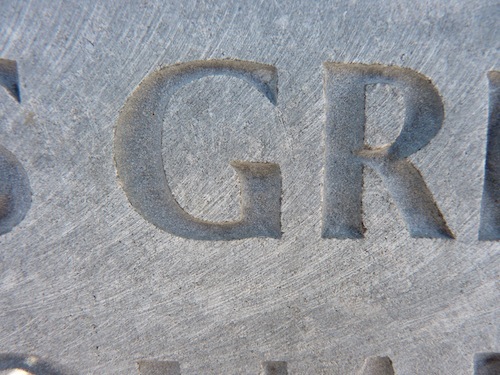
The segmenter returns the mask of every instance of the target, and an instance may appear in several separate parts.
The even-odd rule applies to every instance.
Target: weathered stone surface
[[[394,370],[390,358],[386,357],[370,357],[365,360],[364,367],[360,370],[359,375],[394,375]]]
[[[475,353],[500,351],[498,336],[498,295],[499,242],[490,240],[496,236],[495,171],[485,163],[487,144],[492,145],[490,162],[495,160],[495,142],[487,143],[488,128],[494,125],[490,103],[497,74],[499,57],[499,7],[489,0],[453,1],[221,1],[4,1],[0,2],[0,58],[16,62],[20,94],[15,92],[12,75],[0,73],[0,146],[13,154],[28,176],[32,202],[23,220],[0,237],[0,352],[10,364],[36,355],[48,369],[66,374],[138,374],[138,363],[154,368],[151,361],[178,361],[182,374],[256,374],[265,370],[259,364],[281,360],[289,374],[355,374],[362,370],[366,357],[390,357],[396,374],[473,374]],[[442,127],[430,126],[431,140],[406,158],[404,168],[384,161],[389,173],[424,179],[426,190],[390,183],[371,164],[355,161],[362,170],[362,203],[349,214],[363,212],[356,238],[343,239],[323,233],[325,169],[329,94],[326,68],[332,63],[366,64],[372,72],[383,66],[398,66],[426,77],[442,98]],[[175,236],[145,219],[131,201],[119,169],[115,145],[120,115],[130,109],[126,103],[148,78],[177,63],[226,59],[256,62],[276,69],[277,79],[260,70],[262,80],[277,85],[277,100],[239,76],[224,75],[197,77],[176,87],[169,101],[158,103],[162,111],[161,159],[170,191],[188,218],[212,225],[240,220],[247,201],[240,197],[239,179],[230,164],[254,162],[259,166],[275,166],[272,176],[281,178],[280,227],[268,236],[210,241]],[[365,87],[364,139],[353,159],[378,157],[384,145],[394,143],[405,121],[408,94],[390,82],[374,82]],[[439,231],[411,232],[407,223],[419,222],[399,211],[410,203],[408,192],[427,197],[425,207],[437,206],[432,223],[440,223]],[[255,180],[252,189],[261,204],[259,214],[276,211],[278,200],[265,201],[268,190]],[[483,239],[479,240],[481,211],[485,213]],[[439,103],[434,100],[434,120],[439,119]],[[356,116],[356,131],[361,134],[363,122]],[[484,190],[485,165],[491,173]],[[364,114],[358,105],[350,114]],[[150,192],[139,183],[140,194]],[[137,108],[151,118],[147,108]]]

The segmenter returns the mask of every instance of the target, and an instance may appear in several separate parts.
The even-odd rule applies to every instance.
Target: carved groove
[[[230,60],[212,60],[208,61],[197,61],[170,66],[152,74],[145,79],[127,100],[117,122],[114,145],[116,168],[124,190],[132,206],[147,220],[161,229],[181,237],[200,240],[232,240],[253,237],[281,238],[281,173],[278,165],[270,163],[253,163],[241,161],[230,163],[238,174],[241,190],[241,217],[238,221],[216,223],[201,220],[190,215],[177,203],[167,182],[161,151],[163,120],[166,104],[178,88],[194,80],[211,75],[226,75],[242,79],[249,82],[275,104],[277,96],[277,70],[272,66],[253,62]]]
[[[171,361],[160,361],[149,360],[145,361],[139,361],[138,363],[139,375],[181,375],[180,366],[179,362]],[[287,363],[283,361],[267,361],[262,363],[262,375],[287,375]]]
[[[63,375],[63,373],[50,363],[32,355],[17,354],[9,353],[0,353],[0,371],[9,370],[22,370],[34,375]],[[138,370],[140,375],[181,375],[180,363],[176,361],[141,360],[137,362]],[[477,353],[474,357],[474,375],[496,375],[500,374],[500,353]],[[392,362],[389,357],[375,357],[366,358],[363,366],[357,375],[395,375],[395,373]],[[266,361],[261,363],[261,374],[266,375],[288,375],[287,362],[281,361]]]
[[[322,238],[362,238],[365,230],[362,220],[363,167],[368,166],[376,171],[382,178],[404,218],[411,236],[425,238],[454,238],[435,202],[420,173],[406,158],[426,146],[441,128],[444,115],[443,104],[437,91],[427,78],[413,70],[390,66],[355,64],[325,63],[324,92],[326,105],[325,142],[325,171],[323,189]],[[401,91],[405,101],[405,120],[400,133],[392,144],[372,149],[364,144],[364,137],[366,118],[365,108],[366,102],[365,93],[367,85],[381,83],[393,85]]]
[[[481,216],[479,234],[479,240],[500,240],[500,72],[496,71],[492,71],[488,73],[489,85],[489,113],[488,122],[487,145],[485,167],[485,173],[483,193],[481,207]]]
[[[477,353],[474,357],[474,375],[500,375],[500,353]]]
[[[9,195],[5,194],[1,195],[0,196],[0,220],[8,215],[10,210],[9,209],[11,199]]]
[[[36,356],[19,354],[5,353],[0,355],[0,371],[11,370],[22,370],[27,372],[32,375],[63,375],[63,373],[58,370],[52,365]]]
[[[389,357],[368,357],[365,361],[363,367],[357,375],[394,375],[395,373],[393,367],[392,362]]]
[[[6,149],[0,146],[0,235],[4,234],[10,231],[23,220],[31,205],[31,194],[29,180],[27,175],[22,166],[15,156]]]
[[[18,72],[17,66],[17,62],[13,60],[4,59],[0,59],[0,83],[14,99],[20,103],[21,101]]]
[[[281,361],[267,361],[262,363],[263,375],[286,375],[288,374],[287,367],[287,362]]]

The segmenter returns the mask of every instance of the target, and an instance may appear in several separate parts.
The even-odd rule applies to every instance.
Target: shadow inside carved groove
[[[163,361],[146,360],[137,362],[140,375],[179,375],[181,374],[179,362],[171,361]]]
[[[428,78],[412,70],[393,66],[333,63],[324,63],[324,95],[326,103],[325,142],[325,167],[323,188],[322,229],[322,238],[352,239],[363,238],[365,229],[362,217],[363,167],[368,166],[380,176],[395,202],[403,218],[412,237],[421,238],[454,238],[421,174],[407,158],[427,145],[440,130],[444,116],[444,109],[440,95]],[[401,94],[395,98],[404,98],[405,111],[403,125],[399,134],[391,144],[373,149],[365,144],[366,115],[366,87],[375,84],[393,85]]]
[[[21,102],[18,74],[17,66],[17,62],[13,60],[4,59],[0,59],[0,84],[8,91],[11,96],[19,102]]]
[[[262,365],[263,375],[286,375],[288,374],[287,367],[287,362],[281,361],[267,361],[262,363]]]
[[[22,369],[16,368],[17,369],[1,370],[0,371],[0,375],[35,375],[32,373]]]
[[[17,375],[63,375],[63,373],[54,366],[48,362],[43,360],[36,356],[10,353],[2,353],[0,356],[0,371],[13,370],[8,374]]]
[[[179,362],[171,361],[165,361],[146,360],[137,362],[140,375],[180,375],[181,373],[180,366]],[[267,361],[262,363],[262,375],[287,375],[287,363],[283,361]]]
[[[0,235],[10,231],[23,220],[31,205],[31,192],[28,177],[22,166],[14,155],[6,149],[0,146]]]
[[[115,132],[114,147],[116,167],[121,184],[132,206],[147,220],[159,228],[181,237],[202,240],[230,240],[254,237],[281,238],[281,173],[278,164],[237,161],[230,163],[239,176],[241,195],[241,212],[239,220],[227,222],[208,222],[192,216],[183,209],[175,199],[166,178],[162,150],[163,119],[170,99],[181,86],[200,78],[212,75],[222,75],[239,78],[248,82],[275,104],[277,96],[277,70],[272,66],[253,62],[232,60],[211,60],[207,61],[195,61],[166,67],[146,77],[143,81],[127,100],[119,117]]]
[[[496,71],[492,71],[488,73],[489,85],[489,111],[488,122],[487,145],[485,167],[485,175],[481,208],[481,216],[479,234],[479,240],[500,240],[500,72]]]
[[[11,198],[10,195],[4,194],[5,195],[0,195],[0,220],[8,215],[10,207]]]
[[[363,367],[357,375],[394,375],[395,373],[393,367],[392,362],[389,357],[370,357],[365,360]]]
[[[477,353],[474,357],[474,375],[500,375],[500,353]]]

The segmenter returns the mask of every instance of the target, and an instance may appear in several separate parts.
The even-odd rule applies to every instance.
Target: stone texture
[[[499,243],[478,240],[488,124],[488,71],[499,70],[499,7],[490,0],[452,1],[219,1],[4,1],[0,2],[0,58],[17,61],[22,102],[17,102],[8,91],[0,88],[0,144],[15,156],[28,175],[32,194],[31,208],[22,222],[0,237],[0,352],[36,355],[67,374],[138,374],[137,361],[166,359],[181,363],[183,374],[258,374],[262,361],[286,361],[289,374],[354,374],[360,370],[367,356],[390,356],[396,374],[472,374],[475,352],[497,352]],[[328,62],[394,65],[415,70],[432,80],[442,98],[445,113],[442,128],[429,145],[408,158],[420,172],[455,239],[412,238],[388,190],[374,171],[364,168],[363,207],[364,239],[322,239],[321,227],[325,110],[323,62]],[[116,173],[113,143],[117,120],[126,100],[146,77],[166,66],[182,62],[226,58],[253,61],[274,66],[278,74],[278,96],[276,106],[248,83],[236,77],[207,77],[185,84],[166,104],[161,148],[166,177],[178,204],[197,219],[217,222],[238,220],[240,210],[238,183],[231,161],[278,163],[282,177],[281,238],[254,238],[232,241],[200,241],[173,236],[149,223],[131,205]],[[377,84],[366,89],[366,144],[374,147],[392,143],[401,128],[405,112],[401,95],[394,87]]]
[[[365,360],[363,367],[359,373],[359,375],[394,375],[394,370],[390,358],[386,357],[370,357]]]

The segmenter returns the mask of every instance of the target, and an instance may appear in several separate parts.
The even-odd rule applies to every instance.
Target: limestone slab
[[[0,373],[10,367],[42,374],[140,374],[197,374],[355,374],[364,371],[392,371],[396,374],[471,374],[496,365],[474,363],[475,353],[498,353],[499,253],[495,174],[498,151],[498,103],[495,99],[499,54],[500,7],[494,0],[372,1],[210,1],[206,0],[128,1],[12,1],[0,1],[0,58],[17,63],[17,85],[11,64],[0,70],[0,149],[14,156],[24,182],[4,184],[6,190],[22,185],[21,200],[27,212],[0,239]],[[131,196],[150,197],[159,192],[140,182],[128,186],[123,173],[144,173],[154,184],[157,174],[147,174],[148,160],[164,178],[186,221],[161,221],[163,207],[147,201],[142,209]],[[131,106],[143,86],[179,66],[186,67],[169,97],[143,96],[161,111],[161,116],[143,104]],[[344,214],[355,215],[356,228],[343,231],[345,239],[323,228],[336,192],[356,202]],[[328,80],[330,67],[363,64],[372,79],[361,92]],[[409,112],[425,118],[433,107],[425,132],[420,129],[374,167],[385,145],[394,144]],[[204,233],[227,222],[244,227],[237,235],[212,238]],[[356,172],[355,184],[341,184],[331,160]],[[341,123],[354,129],[335,133],[336,108],[352,101],[356,106],[345,109]],[[141,150],[143,164],[128,165],[140,153],[126,147],[143,143],[157,148]],[[120,134],[121,115],[133,111],[142,121],[130,123]],[[410,231],[406,222],[417,223],[432,210],[426,230]],[[218,73],[200,76],[192,69],[209,64]],[[241,61],[239,74],[227,74],[227,61]],[[420,102],[412,87],[417,87],[436,99]],[[187,239],[194,217],[203,232]],[[427,145],[407,146],[423,134],[431,138]],[[0,211],[11,196],[1,190]],[[166,95],[166,86],[154,86],[157,95]],[[349,141],[349,151],[334,159],[345,144]],[[408,86],[397,85],[412,71]],[[231,164],[248,169],[240,176]],[[482,211],[485,235],[479,240]],[[127,135],[145,136],[134,143]],[[418,183],[404,184],[410,175]],[[242,212],[254,212],[246,222]],[[251,71],[249,65],[268,67]]]

